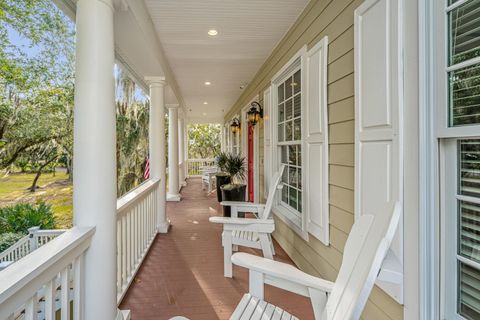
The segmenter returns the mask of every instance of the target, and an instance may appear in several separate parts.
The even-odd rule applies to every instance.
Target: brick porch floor
[[[207,196],[206,191],[201,191],[200,179],[189,179],[187,187],[182,189],[182,202],[169,202],[167,206],[168,215],[172,223],[170,233],[157,236],[132,285],[120,305],[120,309],[131,309],[132,320],[168,319],[176,315],[182,315],[194,320],[228,319],[243,294],[248,291],[248,270],[234,266],[234,279],[223,278],[223,250],[221,246],[221,226],[209,223],[208,217],[221,214],[221,208],[216,199],[216,194]],[[281,307],[302,319],[314,319],[309,299],[268,286],[265,292],[266,300]],[[292,263],[283,250],[276,244],[276,253],[275,260]],[[242,248],[243,251],[261,255],[260,251]]]

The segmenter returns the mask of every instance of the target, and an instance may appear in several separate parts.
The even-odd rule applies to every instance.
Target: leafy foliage
[[[232,153],[228,155],[225,166],[225,172],[231,177],[233,185],[234,184],[241,184],[245,180],[246,172],[246,168],[245,157],[244,157]]]
[[[188,127],[188,155],[189,159],[211,159],[215,157],[220,151],[220,125],[212,124],[190,124]]]
[[[218,166],[221,172],[225,172],[227,169],[227,162],[229,157],[228,153],[224,152],[221,152],[217,155],[216,160],[217,166]]]
[[[126,193],[144,181],[144,170],[149,148],[148,140],[149,114],[149,102],[143,92],[138,88],[133,80],[117,65],[116,72],[116,95],[117,125],[117,194],[120,196]]]
[[[0,234],[0,253],[7,249],[14,244],[19,240],[25,236],[25,235],[21,233],[17,233],[7,232],[9,233],[4,233]]]
[[[41,202],[36,206],[29,204],[20,204],[10,207],[0,208],[0,234],[5,233],[20,233],[27,234],[30,227],[38,226],[42,229],[55,229],[55,219],[51,207],[43,202]]]

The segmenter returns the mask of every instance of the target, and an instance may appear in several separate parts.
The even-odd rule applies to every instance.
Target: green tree
[[[220,135],[221,129],[220,125],[216,124],[192,124],[188,126],[188,155],[189,159],[211,159],[217,156],[220,151]]]

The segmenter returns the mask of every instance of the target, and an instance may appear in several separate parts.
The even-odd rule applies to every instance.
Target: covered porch
[[[181,191],[182,201],[167,203],[167,213],[170,219],[171,229],[168,234],[158,234],[125,296],[118,308],[131,311],[132,320],[166,319],[180,315],[193,319],[205,320],[220,319],[229,319],[244,293],[248,291],[248,270],[238,267],[234,268],[235,278],[224,278],[223,273],[223,252],[221,241],[222,226],[210,223],[208,217],[222,215],[221,208],[214,195],[202,190],[200,178],[189,178],[186,186]],[[269,286],[266,290],[266,298],[273,304],[281,305],[287,311],[302,319],[314,319],[310,299]],[[291,260],[276,242],[276,260],[292,264]],[[244,252],[261,255],[259,250],[240,248]]]

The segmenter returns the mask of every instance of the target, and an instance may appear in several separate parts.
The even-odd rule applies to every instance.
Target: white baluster
[[[55,320],[55,313],[56,305],[55,307],[56,292],[55,279],[49,281],[46,285],[45,292],[45,304],[44,308],[45,314],[45,320]]]
[[[37,304],[38,302],[37,295],[35,292],[34,296],[27,301],[25,307],[25,320],[36,320],[37,312]]]
[[[84,320],[84,289],[83,285],[84,279],[84,256],[83,254],[75,259],[74,264],[74,288],[73,311],[73,320]]]
[[[61,296],[61,319],[64,320],[69,320],[70,318],[70,300],[69,296],[70,286],[69,282],[70,266],[67,266],[61,273],[61,292],[60,290]]]

